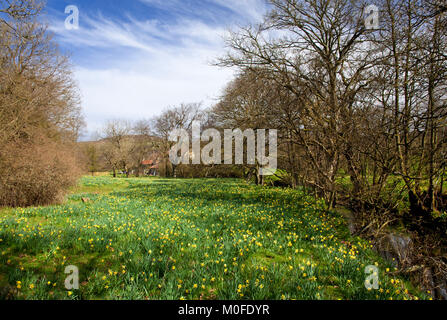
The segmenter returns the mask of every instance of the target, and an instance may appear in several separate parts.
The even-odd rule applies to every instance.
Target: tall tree
[[[200,119],[202,113],[200,107],[202,106],[198,103],[192,103],[188,104],[181,104],[180,106],[167,108],[161,115],[153,119],[153,127],[154,133],[159,139],[157,145],[157,149],[164,159],[165,169],[166,176],[168,174],[168,165],[169,153],[175,142],[169,141],[170,134],[175,130],[183,129],[189,132],[192,128],[193,122]],[[178,165],[172,164],[172,176],[175,177]]]
[[[368,84],[367,72],[371,66],[373,54],[370,50],[365,50],[366,33],[364,12],[365,4],[359,1],[339,0],[271,0],[272,9],[260,25],[243,29],[240,33],[233,33],[227,42],[230,50],[227,56],[221,59],[220,64],[254,70],[260,68],[268,70],[272,79],[291,92],[301,104],[301,126],[292,131],[304,149],[308,159],[312,163],[317,174],[316,178],[312,183],[319,189],[326,199],[330,208],[335,204],[336,186],[336,179],[342,157],[349,163],[348,168],[353,185],[353,192],[358,193],[360,188],[359,172],[352,160],[352,148],[347,135],[356,129],[351,121],[356,105],[356,97]]]
[[[106,123],[101,132],[100,135],[103,141],[102,150],[102,154],[108,165],[113,172],[113,176],[116,177],[118,170],[123,170],[129,177],[131,164],[132,162],[131,157],[134,149],[133,138],[131,137],[132,129],[130,122],[125,120],[111,120]]]
[[[17,205],[43,204],[55,200],[76,178],[74,144],[83,125],[79,95],[75,85],[67,58],[59,53],[57,46],[52,40],[45,25],[39,22],[39,15],[43,7],[42,1],[22,0],[0,1],[0,181],[0,204]],[[37,151],[45,153],[39,161],[35,155]]]

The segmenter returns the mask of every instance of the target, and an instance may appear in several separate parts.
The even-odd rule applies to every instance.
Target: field
[[[393,268],[376,255],[367,241],[350,236],[343,218],[332,212],[324,212],[322,204],[299,191],[286,189],[258,187],[239,180],[229,180],[117,179],[106,177],[84,177],[63,205],[49,207],[18,209],[1,209],[0,217],[0,298],[19,299],[286,299],[425,299],[425,295],[415,289],[404,279],[393,276]],[[65,267],[71,265],[78,266],[80,274],[80,289],[69,291],[65,288]],[[379,267],[380,290],[367,290],[365,286],[365,268],[368,264]]]

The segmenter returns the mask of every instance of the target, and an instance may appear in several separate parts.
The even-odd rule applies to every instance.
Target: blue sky
[[[81,91],[82,103],[88,126],[84,139],[89,139],[107,120],[121,118],[132,120],[151,117],[160,113],[164,108],[184,102],[202,102],[205,107],[211,106],[216,100],[225,86],[233,77],[233,71],[212,66],[209,64],[225,52],[223,37],[227,31],[238,26],[258,22],[266,11],[265,0],[51,0],[47,0],[46,15],[50,28],[63,51],[70,54],[74,67],[75,76]],[[67,30],[63,24],[67,16],[64,11],[67,5],[76,5],[80,12],[78,30]]]

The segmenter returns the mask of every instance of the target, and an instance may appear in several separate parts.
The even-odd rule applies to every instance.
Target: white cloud
[[[231,70],[221,70],[217,73],[214,67],[203,63],[203,59],[195,59],[188,56],[177,56],[167,56],[159,57],[149,61],[142,57],[127,63],[126,68],[96,70],[79,68],[75,73],[82,91],[84,111],[89,122],[89,131],[93,132],[101,126],[104,120],[117,118],[136,119],[149,118],[159,113],[168,106],[177,105],[183,102],[203,102],[206,107],[213,104],[227,82],[231,80],[233,74]]]
[[[139,0],[143,3],[183,15],[187,14],[192,15],[200,16],[206,19],[220,21],[233,18],[235,15],[245,20],[254,21],[259,21],[268,8],[265,0],[202,0],[203,4],[201,5],[192,5],[190,1],[180,0]],[[220,13],[210,10],[210,5],[219,6],[233,12],[233,17],[225,16],[221,16]]]
[[[239,14],[240,16],[247,17],[252,21],[260,21],[267,10],[267,6],[265,1],[253,0],[212,0],[216,3],[233,11],[234,12]]]
[[[149,20],[137,20],[127,14],[125,21],[110,20],[100,15],[92,17],[82,13],[81,29],[69,31],[64,28],[64,22],[60,20],[52,24],[51,30],[55,32],[59,41],[70,47],[76,57],[82,56],[81,60],[89,62],[88,66],[78,65],[74,71],[81,90],[84,111],[88,125],[89,137],[108,119],[121,118],[133,119],[148,118],[155,115],[168,106],[177,105],[182,102],[204,102],[205,107],[213,104],[223,88],[233,76],[233,71],[212,66],[209,63],[223,54],[225,50],[222,37],[225,32],[225,26],[220,24],[207,24],[202,20],[194,19],[189,16],[179,16],[169,24],[155,19]],[[261,0],[209,0],[247,16],[247,20],[257,19],[264,8]],[[178,1],[140,0],[168,8],[180,5]]]

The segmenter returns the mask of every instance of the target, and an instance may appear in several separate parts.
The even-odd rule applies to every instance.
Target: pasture
[[[103,177],[83,177],[64,204],[49,207],[6,209],[0,209],[0,294],[2,298],[15,299],[248,299],[422,299],[427,297],[412,287],[406,279],[392,276],[394,269],[374,252],[367,241],[350,236],[344,219],[335,213],[324,211],[322,203],[297,190],[259,187],[241,180],[227,179],[190,180],[150,178],[115,179]],[[78,267],[80,274],[80,290],[67,290],[63,284],[67,276],[64,271],[69,264]],[[368,264],[378,266],[380,285],[379,290],[365,288],[365,268]]]

